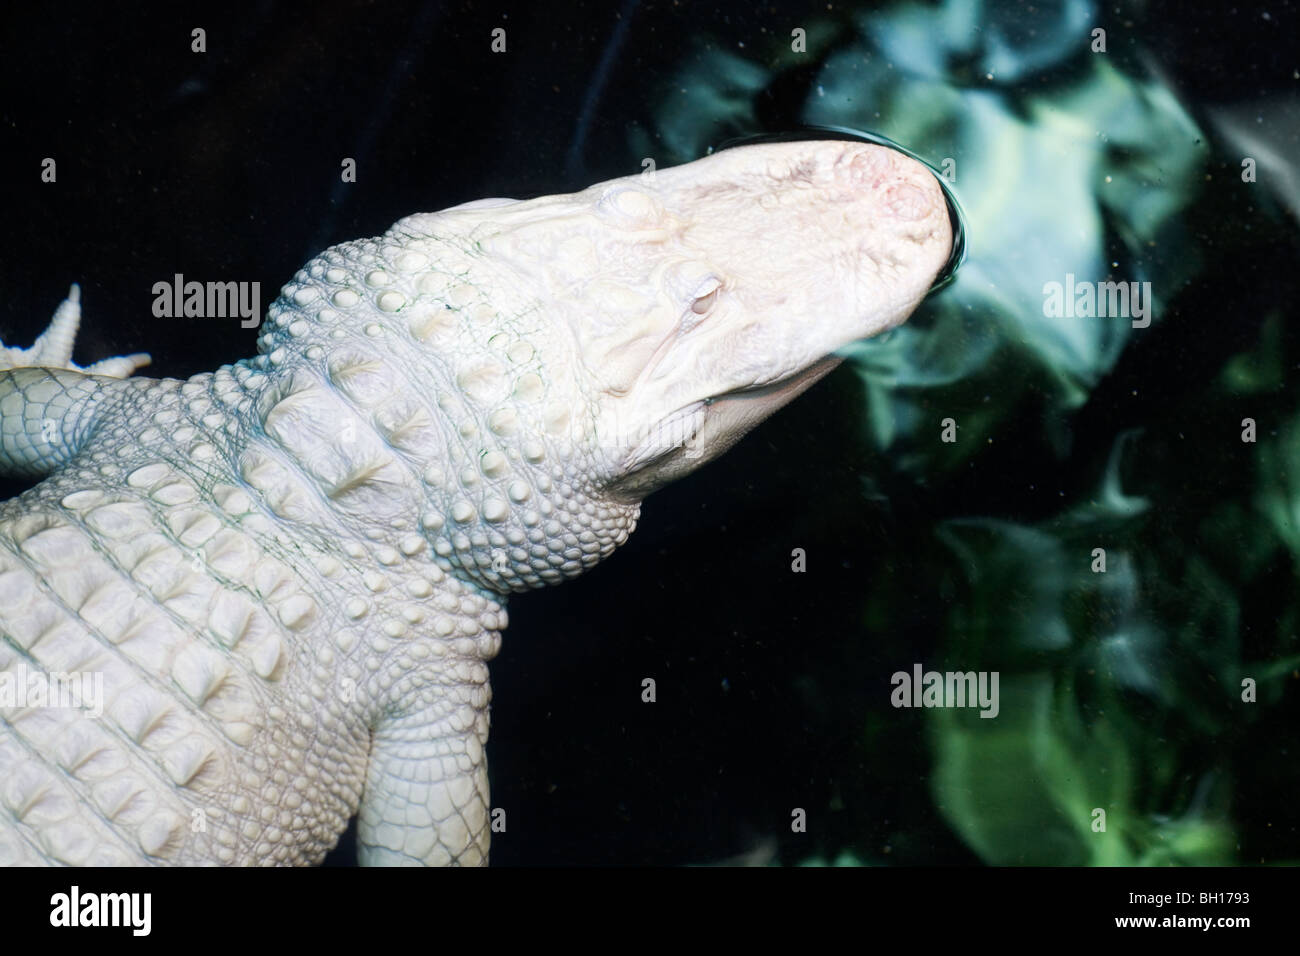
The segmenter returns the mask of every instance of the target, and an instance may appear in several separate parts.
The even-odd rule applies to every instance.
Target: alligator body
[[[930,170],[892,149],[854,142],[802,142],[743,146],[676,168],[531,201],[488,200],[400,220],[383,237],[333,246],[304,266],[282,290],[260,327],[257,356],[184,381],[129,376],[148,356],[122,356],[81,370],[69,362],[81,308],[75,288],[35,347],[0,351],[0,472],[45,478],[0,508],[0,864],[295,864],[319,862],[358,814],[359,856],[364,864],[486,863],[491,819],[485,758],[490,698],[487,663],[499,650],[509,593],[563,581],[600,562],[632,533],[644,496],[716,456],[835,365],[834,349],[901,323],[927,293],[953,246],[946,202]]]

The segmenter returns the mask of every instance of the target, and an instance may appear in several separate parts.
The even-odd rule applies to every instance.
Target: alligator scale
[[[45,479],[0,507],[0,864],[300,864],[320,862],[357,813],[363,864],[479,864],[488,860],[488,663],[499,649],[508,594],[570,579],[609,555],[633,531],[644,496],[709,460],[832,368],[836,348],[900,324],[927,293],[952,251],[945,194],[928,168],[894,150],[855,142],[808,141],[738,147],[680,167],[529,201],[487,200],[400,220],[383,237],[333,246],[303,266],[267,311],[254,357],[184,381],[129,377],[148,356],[116,357],[81,370],[69,361],[81,311],[76,288],[32,349],[0,349],[0,471]]]

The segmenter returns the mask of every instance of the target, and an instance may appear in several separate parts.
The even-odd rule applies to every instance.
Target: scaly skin
[[[633,531],[644,495],[709,460],[835,365],[834,349],[899,324],[925,296],[953,243],[943,194],[926,168],[884,147],[839,141],[743,146],[681,167],[524,202],[492,200],[400,220],[384,237],[334,246],[304,266],[269,308],[255,357],[185,381],[124,378],[148,358],[128,355],[79,371],[69,360],[80,309],[75,289],[35,348],[2,352],[0,372],[0,470],[50,477],[0,508],[0,863],[290,864],[319,862],[357,812],[363,864],[484,864],[488,854],[488,662],[499,650],[507,594],[575,577],[613,551]],[[102,715],[3,696],[22,675],[102,674]]]

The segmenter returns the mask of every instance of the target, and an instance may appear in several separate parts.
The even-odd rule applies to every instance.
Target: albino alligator
[[[32,350],[0,349],[0,470],[49,478],[0,507],[0,862],[8,864],[291,864],[319,862],[356,815],[363,864],[486,863],[491,820],[485,759],[490,697],[487,662],[499,651],[507,594],[565,580],[600,562],[632,533],[644,496],[711,459],[835,366],[834,349],[902,323],[949,260],[953,237],[943,191],[925,166],[885,147],[836,140],[741,146],[677,168],[529,201],[487,200],[399,220],[383,237],[337,245],[305,264],[267,311],[254,357],[187,380],[126,378],[149,357],[126,355],[81,370],[69,361],[81,310],[75,288]]]

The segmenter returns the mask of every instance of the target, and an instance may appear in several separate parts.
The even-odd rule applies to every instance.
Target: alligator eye
[[[595,205],[601,213],[631,225],[652,225],[663,219],[663,208],[652,196],[641,190],[622,183],[604,191]]]
[[[719,287],[716,287],[706,295],[694,299],[691,305],[692,311],[700,315],[707,313],[714,305],[717,299]]]

